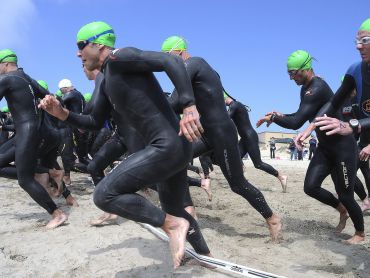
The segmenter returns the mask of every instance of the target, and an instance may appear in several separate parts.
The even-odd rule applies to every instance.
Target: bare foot
[[[63,180],[64,181],[66,185],[71,185],[71,180],[70,175],[64,175]]]
[[[174,265],[174,269],[179,267],[183,258],[185,250],[185,245],[186,237],[189,227],[189,222],[183,218],[176,217],[168,214],[166,214],[165,223],[161,228],[165,231],[169,238],[170,248]]]
[[[339,233],[343,231],[346,225],[346,222],[349,217],[345,208],[341,203],[337,208],[340,214],[340,219],[338,224],[335,230]]]
[[[115,221],[118,217],[117,215],[104,212],[104,214],[97,219],[96,220],[92,220],[88,223],[92,226],[97,226],[110,224]]]
[[[50,220],[46,226],[47,229],[53,229],[59,226],[65,222],[68,218],[66,214],[64,214],[61,210],[57,209],[52,214],[52,220]]]
[[[287,191],[287,182],[288,176],[284,175],[281,175],[279,174],[278,178],[281,184],[283,191],[283,193],[286,193]]]
[[[205,190],[205,191],[208,196],[208,200],[211,201],[212,201],[212,197],[213,197],[211,189],[211,179],[209,178],[205,178],[207,179],[202,179],[201,182],[201,188]]]
[[[66,200],[66,204],[69,206],[79,207],[79,205],[74,197],[70,194],[65,200]]]
[[[363,212],[367,210],[370,210],[370,201],[368,197],[366,197],[362,202],[361,206],[360,204],[361,209]]]
[[[354,235],[354,236],[347,240],[345,242],[349,244],[359,244],[364,241],[365,237],[365,236],[364,232],[360,232],[356,231]]]
[[[266,223],[267,222],[271,237],[273,243],[279,243],[278,238],[279,235],[282,228],[282,225],[280,216],[273,214],[270,218],[266,219]]]

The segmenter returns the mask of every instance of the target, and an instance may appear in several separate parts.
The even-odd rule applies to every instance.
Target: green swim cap
[[[114,47],[116,39],[116,37],[114,33],[114,31],[111,26],[104,22],[100,21],[98,22],[92,22],[83,26],[78,32],[77,37],[77,42],[86,40],[93,43],[105,45],[109,47]]]
[[[85,93],[83,96],[86,102],[89,102],[91,100],[92,96],[92,94],[90,93]]]
[[[61,97],[62,97],[62,93],[60,89],[55,93],[56,96]]]
[[[361,25],[359,30],[362,31],[366,31],[370,32],[370,18],[368,18],[368,19],[364,21]]]
[[[10,112],[9,111],[9,110],[8,106],[5,106],[1,108],[1,112],[6,113]]]
[[[43,80],[39,80],[37,81],[40,86],[46,90],[48,90],[48,86],[46,82]]]
[[[17,57],[16,55],[12,50],[8,49],[2,49],[4,50],[0,50],[0,63],[9,62],[17,63]]]
[[[312,69],[312,59],[311,55],[307,52],[303,50],[298,50],[294,52],[288,57],[287,64],[288,71],[293,70],[307,70]]]
[[[224,101],[225,100],[229,97],[225,91],[223,93],[224,97]]]
[[[184,39],[184,38],[177,36],[173,36],[169,37],[163,42],[162,47],[162,52],[170,52],[174,50],[176,50],[183,51],[187,49],[187,45]]]
[[[344,74],[341,78],[341,82],[342,84],[345,76]]]

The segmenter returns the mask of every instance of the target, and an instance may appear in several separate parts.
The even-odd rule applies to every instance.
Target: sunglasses
[[[357,39],[354,41],[356,45],[359,44],[365,45],[370,44],[370,36],[367,36],[359,39],[355,38]]]
[[[111,33],[112,34],[115,32],[111,29],[112,30],[107,30],[103,32],[93,36],[87,39],[82,41],[78,41],[77,44],[77,46],[80,51],[84,49],[88,44],[96,39],[101,36],[107,34]]]
[[[0,58],[0,63],[1,63],[7,58],[12,57],[16,57],[16,55],[14,54],[10,54],[8,55],[7,55],[1,59]]]

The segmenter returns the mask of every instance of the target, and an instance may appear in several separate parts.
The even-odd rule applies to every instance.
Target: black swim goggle
[[[89,43],[101,36],[107,34],[114,34],[114,32],[111,28],[110,30],[107,30],[103,32],[93,36],[87,39],[82,41],[78,41],[77,44],[77,46],[80,51],[84,49]]]

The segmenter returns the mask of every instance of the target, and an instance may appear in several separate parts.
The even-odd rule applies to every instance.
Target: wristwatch
[[[353,133],[357,134],[359,130],[359,121],[356,119],[350,119],[349,122],[349,126],[352,128],[353,132]]]

